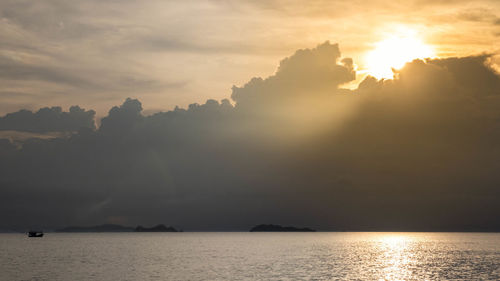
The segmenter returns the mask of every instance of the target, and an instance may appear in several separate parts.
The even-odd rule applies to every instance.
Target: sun
[[[393,78],[393,73],[392,69],[400,69],[408,62],[418,59],[433,57],[435,56],[434,50],[431,46],[426,44],[413,32],[407,32],[407,34],[401,35],[392,35],[381,41],[375,44],[375,48],[366,54],[365,60],[366,72],[371,75],[379,79],[384,78]]]

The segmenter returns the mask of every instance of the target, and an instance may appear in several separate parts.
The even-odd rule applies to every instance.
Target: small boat
[[[28,237],[43,237],[43,235],[44,235],[42,231],[29,231],[28,233]]]

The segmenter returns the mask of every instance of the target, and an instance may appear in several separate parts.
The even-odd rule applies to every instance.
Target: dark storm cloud
[[[358,230],[500,230],[498,201],[500,177],[496,171],[500,168],[500,78],[486,63],[488,56],[413,61],[395,74],[395,80],[377,80],[369,76],[354,90],[340,89],[343,84],[356,78],[352,60],[342,58],[338,46],[327,42],[314,49],[299,50],[292,56],[283,60],[275,74],[267,78],[253,78],[245,85],[233,88],[232,100],[213,101],[146,116],[142,112],[142,105],[137,99],[128,99],[121,105],[112,108],[97,129],[82,130],[66,138],[30,139],[23,142],[20,148],[6,141],[0,141],[0,220],[5,227],[37,225],[95,224],[119,220],[131,225],[165,223],[191,230],[245,230],[258,223],[273,223],[306,225],[325,230],[345,229]]]

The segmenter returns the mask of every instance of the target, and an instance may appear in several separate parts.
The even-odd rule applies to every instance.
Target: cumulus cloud
[[[297,51],[292,57],[285,59],[281,62],[277,71],[274,75],[265,79],[259,78],[254,78],[242,87],[233,87],[232,99],[241,107],[246,106],[254,107],[269,104],[276,106],[276,103],[283,103],[291,99],[305,95],[310,99],[314,99],[316,95],[322,97],[336,92],[339,86],[355,79],[352,60],[348,59],[344,59],[341,66],[338,63],[340,53],[338,45],[326,42],[313,50],[306,49]]]
[[[152,224],[163,222],[191,230],[245,230],[258,223],[273,223],[306,225],[324,230],[499,230],[498,183],[500,128],[500,76],[487,65],[488,56],[413,61],[396,73],[394,79],[381,81],[369,76],[354,90],[341,89],[341,85],[355,79],[352,59],[342,59],[338,46],[327,42],[312,49],[300,50],[281,62],[276,73],[266,78],[254,78],[242,86],[233,87],[232,100],[209,100],[205,103],[149,115],[143,114],[140,100],[128,99],[121,105],[113,107],[97,129],[81,130],[67,138],[29,139],[20,148],[7,141],[0,142],[0,217],[4,227],[39,225],[56,227],[68,224],[94,224],[112,221],[119,216],[125,224]]]
[[[27,110],[22,110],[12,113],[7,114],[0,118],[0,130],[22,131],[39,133],[50,132],[66,132],[77,131],[83,128],[91,129],[95,129],[95,125],[94,121],[95,111],[91,110],[86,111],[78,106],[71,106],[68,112],[64,112],[61,107],[42,108],[35,112]]]

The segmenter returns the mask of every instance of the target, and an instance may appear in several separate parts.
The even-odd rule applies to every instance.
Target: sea
[[[0,234],[0,280],[223,280],[500,280],[500,233],[409,233],[349,232],[284,233],[184,232],[180,233],[46,233],[43,238],[30,238],[22,234]]]

